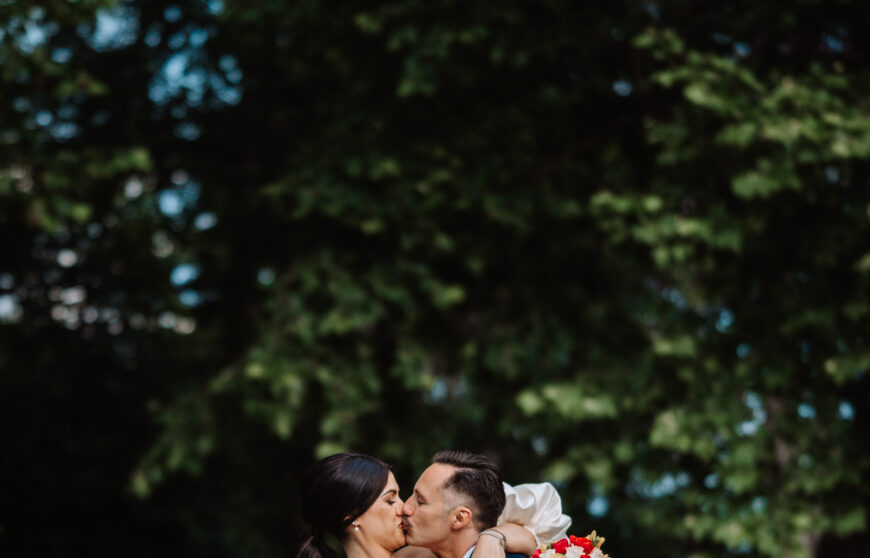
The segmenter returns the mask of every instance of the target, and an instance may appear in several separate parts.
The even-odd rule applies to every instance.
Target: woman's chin
[[[395,548],[389,549],[392,551],[390,552],[395,551],[407,545],[406,538],[403,534],[400,540],[395,543]]]

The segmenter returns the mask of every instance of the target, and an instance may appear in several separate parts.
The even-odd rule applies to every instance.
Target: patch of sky
[[[726,34],[719,32],[715,32],[711,34],[711,36],[715,42],[721,45],[726,45],[732,42],[732,37]]]
[[[177,50],[181,48],[187,44],[187,37],[186,33],[182,32],[178,32],[170,36],[167,42],[168,47],[173,50]]]
[[[205,83],[205,71],[188,71],[188,66],[190,59],[190,52],[180,52],[168,57],[161,69],[156,72],[149,86],[149,96],[154,103],[164,104],[184,91],[188,102],[193,105],[198,105],[203,96]]]
[[[734,54],[737,56],[742,58],[750,55],[752,51],[750,45],[744,42],[738,42],[733,45]]]
[[[235,68],[226,72],[225,76],[227,81],[233,84],[240,84],[243,78],[243,73],[239,68]]]
[[[184,118],[187,114],[188,110],[186,105],[174,105],[170,110],[170,115],[174,118],[179,120]]]
[[[67,141],[73,138],[79,134],[79,128],[75,123],[67,122],[61,122],[54,125],[50,128],[50,133],[55,140],[62,141]]]
[[[659,5],[656,2],[648,1],[644,2],[644,6],[647,12],[652,19],[657,22],[661,20],[661,10]]]
[[[99,316],[99,313],[97,309],[91,306],[88,306],[83,309],[81,313],[81,320],[85,323],[95,323]]]
[[[736,353],[739,359],[745,359],[750,356],[752,352],[752,346],[745,342],[738,345],[736,349]]]
[[[652,483],[644,481],[638,474],[631,483],[631,488],[641,496],[647,498],[655,499],[672,495],[682,488],[688,486],[691,481],[690,475],[684,471],[676,474],[670,473],[666,473],[659,479]]]
[[[719,476],[715,473],[711,473],[705,477],[704,481],[704,485],[709,489],[716,489],[719,485]]]
[[[743,436],[751,436],[757,433],[759,429],[767,420],[767,414],[763,404],[763,399],[759,394],[750,391],[745,394],[744,399],[744,403],[751,412],[752,416],[750,420],[744,421],[739,424],[736,429],[737,433]]]
[[[189,263],[182,263],[175,266],[170,275],[170,281],[174,286],[179,287],[187,284],[197,279],[201,273],[201,268],[197,264]]]
[[[838,408],[838,415],[841,419],[850,421],[854,419],[855,415],[854,407],[850,403],[846,401],[841,401]]]
[[[728,309],[724,309],[720,311],[720,312],[715,325],[716,330],[722,333],[727,333],[730,329],[734,322],[734,314]]]
[[[124,189],[125,196],[129,199],[134,199],[138,197],[143,193],[144,189],[144,182],[138,177],[134,176],[129,178],[125,184]]]
[[[179,299],[182,304],[188,307],[193,307],[199,305],[202,301],[202,296],[197,291],[190,289],[184,289],[179,295]]]
[[[531,438],[530,443],[533,449],[537,455],[542,455],[546,454],[549,450],[549,440],[544,436],[540,435],[536,435]]]
[[[620,79],[613,83],[613,89],[616,94],[623,97],[630,95],[633,89],[632,84],[628,81],[624,79]]]
[[[92,30],[89,25],[79,25],[79,33],[88,43],[91,47],[98,51],[115,50],[125,48],[133,44],[138,36],[138,14],[130,4],[120,3],[108,8],[104,8],[97,11],[96,22]]]
[[[177,22],[181,20],[183,14],[181,8],[177,6],[172,5],[167,7],[164,11],[164,17],[168,22],[173,23]]]
[[[31,102],[28,98],[24,97],[16,97],[13,101],[13,107],[15,111],[22,113],[28,112],[31,107]]]
[[[814,419],[816,415],[816,409],[810,404],[805,402],[798,405],[797,412],[800,417],[806,419]]]
[[[60,299],[65,305],[75,305],[84,302],[87,296],[85,288],[81,286],[76,286],[61,290]]]
[[[43,110],[37,113],[34,118],[37,125],[45,127],[51,124],[54,118],[53,114],[49,111]]]
[[[833,165],[828,165],[825,170],[825,174],[826,178],[830,183],[835,184],[839,182],[841,176],[840,171],[837,167]]]
[[[235,105],[241,100],[241,87],[227,83],[226,79],[215,73],[210,74],[203,68],[194,68],[190,67],[192,50],[187,50],[176,53],[168,58],[160,70],[156,72],[149,85],[149,98],[158,105],[165,105],[171,100],[182,95],[188,106],[199,106],[202,102],[207,88],[211,88],[219,100],[226,104]],[[176,131],[179,136],[188,139],[196,139],[199,131],[187,126]],[[234,67],[223,72],[232,73],[231,79],[240,81],[242,77],[241,71]]]
[[[71,103],[67,103],[59,107],[57,111],[57,116],[61,119],[67,120],[72,119],[76,117],[79,111],[77,106]]]
[[[761,496],[756,496],[752,501],[751,506],[752,510],[757,513],[761,513],[765,511],[767,507],[767,499]]]
[[[161,212],[168,217],[176,217],[180,215],[184,209],[184,203],[178,191],[174,189],[168,189],[161,191],[158,197],[158,205]]]
[[[186,172],[182,170],[178,170],[172,173],[172,181],[175,186],[173,189],[175,191],[184,207],[189,208],[193,208],[198,201],[201,189],[201,185],[197,181],[191,180]]]
[[[843,52],[845,47],[843,40],[835,36],[826,33],[823,37],[823,41],[827,49],[832,52],[839,53]]]
[[[214,74],[210,81],[211,87],[222,101],[228,104],[235,105],[241,100],[241,91],[239,87],[233,87],[233,85],[238,85],[242,82],[244,75],[242,71],[238,66],[237,59],[232,55],[228,54],[222,56],[218,61],[218,67],[224,72],[223,79]]]
[[[759,424],[754,421],[744,421],[739,424],[736,429],[737,433],[742,436],[752,436],[756,434],[759,428]]]
[[[56,260],[59,265],[64,268],[69,268],[77,264],[79,259],[78,254],[74,251],[70,249],[63,249],[58,252]]]
[[[190,181],[190,175],[186,170],[182,169],[177,169],[172,172],[170,176],[170,180],[174,185],[179,186],[186,184]]]
[[[587,501],[587,512],[594,517],[603,517],[609,509],[609,500],[602,494],[596,494]]]
[[[196,216],[194,220],[194,227],[201,231],[208,230],[214,227],[217,223],[217,217],[215,213],[211,212],[205,212]]]
[[[763,409],[763,401],[760,395],[754,392],[749,392],[745,393],[744,399],[744,403],[748,408],[754,412],[758,411]]]
[[[7,27],[13,29],[12,35],[15,37],[14,46],[20,51],[27,54],[31,54],[44,44],[52,36],[58,31],[59,27],[56,22],[48,22],[42,21],[46,12],[41,8],[31,8],[26,19],[19,16],[10,17]],[[23,33],[17,30],[23,28]]]
[[[9,273],[2,273],[0,276],[0,288],[8,290],[13,288],[15,284],[15,279],[13,275]]]
[[[161,35],[160,31],[156,26],[152,26],[146,34],[144,38],[144,41],[146,45],[152,48],[156,47],[160,44],[161,40]]]
[[[238,104],[242,97],[241,87],[235,86],[230,86],[227,82],[216,75],[213,75],[210,84],[217,97],[224,103],[230,105],[234,105]]]
[[[213,15],[221,15],[224,11],[224,4],[222,0],[207,0],[206,5],[209,12]]]
[[[448,387],[446,381],[441,378],[436,378],[432,386],[428,392],[423,395],[424,400],[427,404],[432,405],[440,403],[446,399],[448,395]]]
[[[228,54],[220,57],[218,64],[219,68],[225,72],[229,71],[238,67],[237,59],[232,55]]]
[[[768,417],[761,398],[757,393],[750,392],[746,395],[745,402],[752,412],[753,420],[760,424],[766,423]]]
[[[208,39],[208,32],[203,29],[195,29],[190,32],[188,41],[192,48],[197,48],[205,44]]]
[[[59,47],[52,50],[51,57],[52,61],[59,64],[64,64],[70,61],[72,57],[72,50],[68,48],[64,47]]]
[[[268,267],[263,267],[258,271],[257,276],[257,282],[264,286],[268,286],[273,284],[275,280],[275,271]]]
[[[175,126],[174,134],[178,137],[190,141],[194,141],[200,137],[201,131],[198,125],[192,122],[182,122]]]
[[[17,296],[13,294],[0,295],[0,323],[13,323],[18,321],[23,315],[23,310]]]
[[[102,235],[103,231],[103,226],[99,223],[93,222],[88,225],[87,229],[87,233],[90,238],[94,239],[98,238]]]

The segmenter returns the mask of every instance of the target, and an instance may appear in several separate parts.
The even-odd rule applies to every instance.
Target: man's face
[[[427,547],[435,546],[445,540],[451,533],[451,522],[449,503],[445,501],[442,488],[455,471],[455,467],[445,464],[435,463],[427,468],[416,483],[412,496],[408,498],[403,507],[403,512],[407,543],[414,546]]]

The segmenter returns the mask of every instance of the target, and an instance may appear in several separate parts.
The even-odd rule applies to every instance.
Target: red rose
[[[578,542],[582,539],[573,535],[569,535],[569,539],[572,545],[580,546],[580,542]]]
[[[538,558],[541,554],[541,549],[539,548],[535,550],[536,551],[532,554],[532,558]]]
[[[572,538],[572,543],[583,548],[584,552],[588,554],[592,552],[595,547],[593,543],[589,539],[584,537],[582,538],[578,538],[574,537],[576,538]]]
[[[553,544],[553,548],[555,552],[561,554],[565,554],[566,550],[571,544],[568,539],[561,539]]]

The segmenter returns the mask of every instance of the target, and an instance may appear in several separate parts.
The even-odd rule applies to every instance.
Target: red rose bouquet
[[[543,545],[536,550],[531,558],[610,558],[600,549],[606,539],[597,535],[596,531],[591,531],[593,532],[585,537],[578,537],[571,535],[565,539]]]

